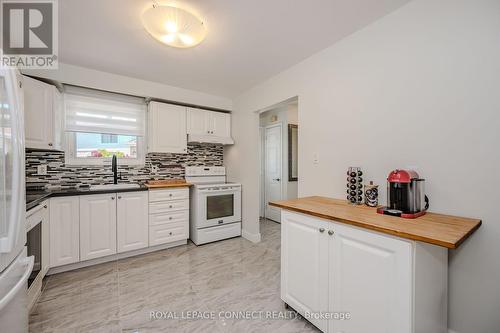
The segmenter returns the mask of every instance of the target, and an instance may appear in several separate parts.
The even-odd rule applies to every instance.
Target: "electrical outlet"
[[[38,165],[37,168],[37,174],[40,175],[47,175],[47,165],[45,164],[41,165]]]

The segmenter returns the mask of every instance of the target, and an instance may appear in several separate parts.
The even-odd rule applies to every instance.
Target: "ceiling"
[[[208,32],[206,39],[198,46],[188,49],[175,49],[159,43],[146,32],[141,23],[141,14],[152,5],[152,0],[59,0],[60,62],[166,84],[225,97],[233,97],[295,64],[365,26],[411,0],[211,0],[157,1],[162,4],[174,4],[191,10],[205,21]]]

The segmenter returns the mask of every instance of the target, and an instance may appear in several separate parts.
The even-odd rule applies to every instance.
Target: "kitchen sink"
[[[140,185],[136,183],[131,183],[129,184],[113,184],[95,185],[91,185],[90,188],[91,191],[98,191],[117,190],[132,189],[136,188],[140,188]]]

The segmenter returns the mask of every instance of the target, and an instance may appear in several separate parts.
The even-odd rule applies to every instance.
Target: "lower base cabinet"
[[[423,333],[428,332],[443,333],[447,331],[447,250],[440,247],[402,239],[306,215],[283,210],[281,228],[282,235],[281,262],[281,299],[325,333]]]
[[[148,192],[145,191],[141,192],[135,192],[119,193],[117,196],[117,252],[121,253],[129,251],[136,250],[148,247]]]
[[[149,246],[155,246],[181,241],[186,241],[189,237],[189,188],[177,188],[175,189],[158,189],[150,190],[149,201]]]
[[[80,248],[79,243],[80,239],[79,224],[79,197],[60,197],[50,199],[50,267],[55,267],[75,263],[81,260],[79,253]]]
[[[149,243],[148,196],[148,191],[99,194],[50,198],[50,205],[50,259],[50,267],[56,267],[99,258],[125,252],[147,248]]]
[[[117,229],[116,218],[116,194],[113,193],[109,194],[101,194],[81,196],[80,199],[80,260],[88,260],[114,254],[116,253],[116,233]]]

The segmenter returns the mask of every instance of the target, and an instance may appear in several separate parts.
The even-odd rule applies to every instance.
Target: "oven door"
[[[198,216],[198,223],[197,228],[204,228],[219,225],[227,224],[241,221],[241,189],[214,190],[208,189],[206,190],[199,190],[200,204]]]

